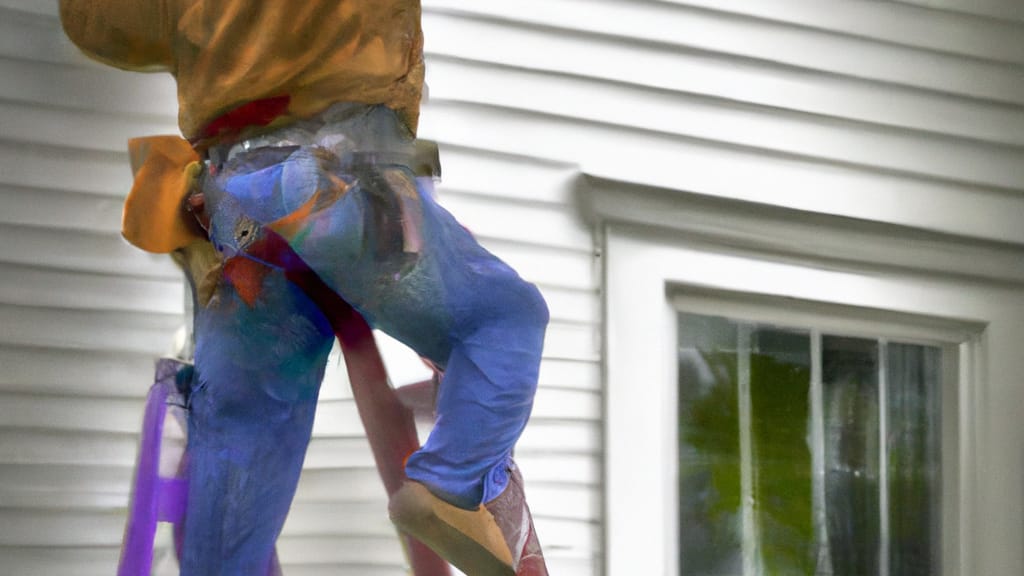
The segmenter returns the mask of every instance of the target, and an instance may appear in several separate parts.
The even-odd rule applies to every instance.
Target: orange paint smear
[[[227,261],[224,266],[224,275],[231,283],[240,297],[249,307],[253,307],[257,299],[261,296],[263,281],[269,270],[267,266],[245,257],[236,257]]]

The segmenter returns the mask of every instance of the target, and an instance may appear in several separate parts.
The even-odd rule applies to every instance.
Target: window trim
[[[716,246],[685,244],[676,235],[656,234],[630,225],[604,223],[603,246],[605,261],[605,374],[607,386],[605,430],[606,507],[605,511],[606,573],[612,576],[638,573],[671,576],[678,574],[676,546],[678,539],[675,443],[675,391],[676,295],[683,293],[708,305],[717,298],[743,311],[745,301],[770,312],[781,304],[788,308],[785,325],[794,325],[793,317],[826,311],[842,317],[851,335],[896,336],[898,340],[949,343],[956,345],[959,376],[954,414],[943,413],[944,422],[956,422],[956,457],[943,459],[956,467],[956,490],[944,489],[943,519],[962,538],[953,543],[948,529],[943,535],[943,564],[945,576],[972,573],[975,505],[973,489],[976,394],[984,385],[980,368],[985,321],[971,317],[971,306],[959,306],[962,313],[948,306],[949,289],[937,289],[936,280],[851,266],[826,267],[816,262]],[[883,327],[882,319],[897,323],[901,329],[867,333],[865,323]],[[717,308],[701,308],[698,312],[725,315]],[[743,316],[756,321],[764,316]]]

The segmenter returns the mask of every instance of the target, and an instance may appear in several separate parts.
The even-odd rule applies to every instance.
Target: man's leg
[[[411,456],[405,471],[411,480],[392,499],[390,507],[392,518],[402,529],[425,541],[467,574],[498,574],[545,575],[546,569],[523,491],[522,479],[510,455],[529,417],[535,392],[544,333],[548,319],[546,306],[536,288],[515,276],[501,274],[493,278],[494,286],[477,285],[476,294],[464,294],[467,305],[482,295],[489,301],[481,309],[484,320],[463,335],[453,349],[439,390],[435,428],[423,448]]]
[[[208,306],[198,312],[196,326],[197,343],[194,381],[188,398],[189,420],[189,497],[185,522],[181,573],[186,576],[229,575],[266,575],[272,561],[274,546],[294,495],[311,432],[319,386],[333,337],[325,319],[298,289],[284,281],[282,274],[267,274],[261,295],[266,305],[249,306],[223,283]]]

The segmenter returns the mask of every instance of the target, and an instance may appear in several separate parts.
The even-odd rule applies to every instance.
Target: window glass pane
[[[937,348],[902,344],[889,344],[888,349],[887,379],[888,383],[888,433],[887,437],[889,506],[890,574],[894,576],[928,576],[938,573],[940,564],[941,478],[941,350]]]
[[[767,575],[813,575],[815,571],[812,459],[810,441],[810,387],[811,373],[810,338],[808,334],[771,328],[756,328],[751,335],[750,365],[751,437],[753,460],[753,499],[761,573]]]
[[[886,572],[891,576],[921,576],[941,573],[941,476],[942,350],[935,347],[880,342],[873,339],[832,336],[692,314],[679,315],[678,449],[681,576],[858,575]]]
[[[836,576],[859,576],[878,573],[880,544],[879,475],[879,431],[878,348],[877,341],[824,335],[822,339],[822,362],[823,406],[825,437],[825,512],[832,570]]]
[[[741,483],[737,383],[737,325],[721,318],[682,314],[680,318],[679,343],[679,462],[680,574],[686,576],[738,575],[742,573],[741,518]]]

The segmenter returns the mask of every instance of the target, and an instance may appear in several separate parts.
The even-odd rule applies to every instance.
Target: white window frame
[[[943,576],[973,574],[978,551],[976,482],[977,428],[983,419],[977,409],[986,387],[986,325],[1006,310],[1005,303],[988,301],[956,280],[912,273],[886,263],[885,267],[832,263],[827,267],[813,254],[803,257],[742,248],[628,224],[604,222],[600,227],[605,276],[605,339],[606,413],[605,444],[606,504],[605,513],[606,575],[615,576],[636,574],[674,576],[678,573],[677,464],[676,428],[677,318],[680,301],[684,309],[746,320],[764,320],[788,326],[801,326],[801,316],[819,327],[837,321],[837,333],[941,343],[955,347],[958,370],[953,414],[944,414],[944,422],[956,422],[955,430],[944,430],[943,440],[953,442],[950,452],[944,452],[944,471],[951,465],[951,485],[944,486]]]

